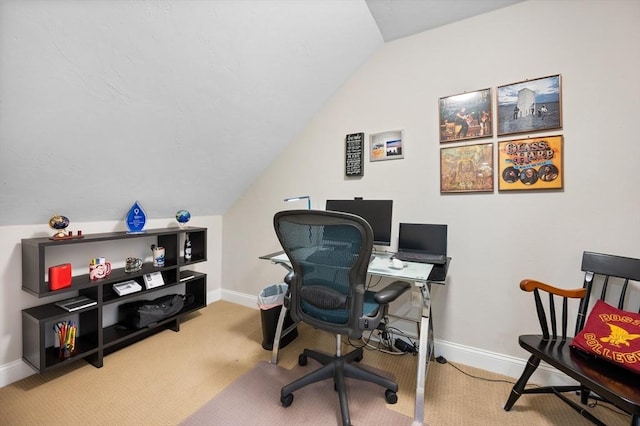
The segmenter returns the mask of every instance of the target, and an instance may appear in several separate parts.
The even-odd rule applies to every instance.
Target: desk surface
[[[403,262],[405,266],[403,269],[394,269],[390,267],[392,265],[391,260],[392,253],[376,253],[374,258],[370,263],[368,267],[368,273],[374,275],[392,278],[409,280],[421,283],[426,283],[434,265],[429,264],[412,262]],[[268,259],[275,263],[290,266],[289,260],[286,254],[282,251],[259,257],[262,259]]]

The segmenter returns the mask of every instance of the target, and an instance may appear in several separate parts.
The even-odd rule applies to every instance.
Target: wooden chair
[[[542,331],[541,335],[519,335],[519,345],[532,354],[529,359],[521,376],[513,387],[504,408],[508,412],[522,394],[553,393],[594,424],[606,425],[586,410],[589,397],[613,404],[631,415],[631,425],[640,426],[640,375],[606,361],[583,355],[569,348],[572,338],[567,336],[569,307],[578,305],[574,335],[582,330],[591,307],[597,298],[626,311],[640,312],[640,259],[588,252],[583,252],[582,269],[585,273],[583,288],[565,290],[531,279],[522,280],[519,287],[524,291],[533,292],[538,317]],[[542,360],[578,382],[576,386],[553,386],[529,388],[525,389],[527,382]],[[565,392],[577,392],[580,396],[581,405],[568,398]],[[561,312],[561,323],[557,324],[556,305]],[[548,301],[544,304],[540,293],[548,295]],[[561,334],[557,333],[560,326]]]

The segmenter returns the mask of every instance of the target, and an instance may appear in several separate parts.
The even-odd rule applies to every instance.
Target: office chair
[[[385,402],[392,404],[397,402],[398,383],[351,364],[363,360],[363,351],[361,347],[343,356],[341,350],[343,335],[356,339],[361,338],[363,330],[374,330],[386,315],[389,304],[410,288],[409,282],[395,281],[377,293],[366,290],[367,269],[371,259],[373,243],[373,233],[369,224],[362,218],[352,214],[328,211],[294,210],[278,212],[274,217],[274,225],[277,236],[292,265],[292,270],[285,279],[289,285],[289,291],[283,303],[296,323],[302,321],[315,328],[336,334],[336,349],[335,356],[307,349],[299,357],[299,365],[306,365],[308,356],[320,362],[322,367],[281,388],[281,403],[285,408],[293,403],[293,392],[307,385],[333,377],[335,389],[338,393],[343,425],[350,425],[350,419],[345,378],[363,380],[385,387]]]

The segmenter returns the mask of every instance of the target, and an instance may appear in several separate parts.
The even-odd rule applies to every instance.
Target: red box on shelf
[[[72,278],[72,269],[70,263],[53,266],[49,267],[49,286],[51,291],[57,290],[71,286]]]

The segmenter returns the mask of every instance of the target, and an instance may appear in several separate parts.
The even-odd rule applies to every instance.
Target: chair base
[[[331,378],[334,380],[334,385],[339,397],[343,426],[350,426],[350,419],[345,378],[351,378],[376,384],[386,388],[385,396],[386,402],[393,404],[397,401],[398,384],[393,381],[352,364],[353,361],[359,362],[363,357],[363,348],[358,348],[343,356],[333,356],[309,349],[305,349],[299,359],[299,365],[305,365],[307,356],[323,364],[320,368],[281,388],[281,402],[286,407],[292,403],[293,399],[292,393],[307,385]]]

